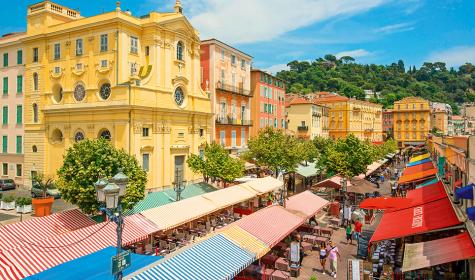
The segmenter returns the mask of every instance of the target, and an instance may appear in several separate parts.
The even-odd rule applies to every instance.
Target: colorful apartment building
[[[436,130],[440,133],[444,135],[449,135],[449,116],[447,112],[443,110],[435,109],[431,109],[430,120],[430,129],[431,131]]]
[[[268,73],[258,69],[251,69],[251,88],[253,95],[251,110],[252,117],[251,117],[255,124],[251,130],[251,137],[257,136],[260,130],[261,129],[268,126],[278,129],[286,129],[285,114],[286,114],[285,101],[285,82],[282,80]]]
[[[462,116],[464,120],[464,134],[473,135],[475,135],[475,104],[473,103],[464,103],[461,108]]]
[[[305,139],[313,139],[316,137],[329,137],[328,125],[329,109],[328,107],[316,104],[314,101],[301,97],[296,97],[287,102],[286,106],[287,126],[287,132],[297,137]]]
[[[382,118],[383,122],[382,127],[383,125],[383,131],[385,138],[386,139],[390,138],[394,138],[394,125],[393,114],[393,110],[389,109],[384,109],[382,113]]]
[[[425,143],[427,137],[430,129],[430,107],[428,101],[419,97],[407,97],[394,103],[393,115],[394,123],[394,136],[400,148],[407,146],[413,146]]]
[[[214,117],[212,140],[220,143],[232,153],[236,153],[247,147],[247,143],[250,133],[250,129],[253,125],[251,118],[251,96],[252,98],[250,71],[252,57],[216,39],[201,41],[201,86],[203,90],[209,92],[212,105],[213,119]]]
[[[329,107],[329,137],[336,139],[346,137],[351,134],[362,140],[367,140],[373,142],[379,142],[383,141],[382,112],[382,105],[341,96],[334,93],[323,92],[313,94],[315,103]]]
[[[78,11],[47,1],[28,6],[27,17],[27,35],[22,40],[25,68],[25,177],[39,172],[53,178],[62,164],[64,152],[76,142],[87,138],[92,139],[103,138],[109,140],[114,146],[134,155],[148,174],[147,189],[170,186],[176,177],[191,181],[199,178],[186,166],[186,160],[190,153],[198,154],[204,143],[209,141],[212,130],[211,121],[212,117],[210,99],[200,85],[200,40],[197,32],[182,13],[180,1],[176,2],[174,12],[153,12],[137,18],[127,11],[122,11],[119,1],[113,11],[85,18]]]
[[[13,33],[5,35],[0,38],[0,60],[1,58],[0,78],[2,85],[2,97],[0,102],[2,110],[2,125],[0,129],[0,133],[2,138],[2,150],[0,155],[1,169],[1,179],[13,179],[17,185],[23,185],[23,176],[24,150],[23,146],[24,128],[23,106],[25,61],[24,60],[24,48],[20,40],[25,37],[25,33]]]
[[[453,115],[452,118],[453,128],[454,132],[453,135],[458,136],[465,135],[469,134],[472,135],[474,134],[472,130],[472,133],[467,133],[467,129],[474,129],[472,128],[474,127],[466,127],[466,125],[471,125],[471,123],[470,122],[466,122],[464,118],[461,116]]]

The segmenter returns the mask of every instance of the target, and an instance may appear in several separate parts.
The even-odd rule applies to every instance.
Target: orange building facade
[[[285,112],[285,83],[284,81],[273,76],[266,72],[256,69],[251,69],[251,88],[253,93],[253,97],[251,101],[251,119],[253,120],[254,124],[251,129],[251,137],[257,136],[260,130],[265,127],[270,126],[279,129],[286,129]]]
[[[212,105],[213,119],[213,130],[212,141],[218,142],[232,153],[240,152],[239,150],[246,148],[250,134],[250,130],[253,124],[251,120],[251,100],[252,94],[250,84],[251,84],[250,71],[252,57],[216,39],[201,41],[201,88],[209,93]]]

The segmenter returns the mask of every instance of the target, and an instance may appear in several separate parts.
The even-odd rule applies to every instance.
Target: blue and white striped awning
[[[167,260],[160,263],[155,266],[140,273],[131,278],[134,280],[149,280],[153,279],[170,280],[192,280],[196,279],[219,280],[231,279],[253,262],[256,258],[254,254],[241,248],[220,234],[199,243]]]

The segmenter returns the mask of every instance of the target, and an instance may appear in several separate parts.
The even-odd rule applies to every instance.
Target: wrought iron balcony
[[[297,129],[299,131],[308,131],[308,126],[298,126]]]
[[[312,112],[312,116],[317,117],[321,117],[321,114],[317,112]]]
[[[222,117],[223,116],[219,116],[216,118],[216,122],[217,124],[228,125],[235,125],[248,126],[252,126],[253,124],[252,120],[240,119],[234,118],[230,116]]]
[[[250,90],[246,90],[241,87],[234,86],[227,84],[219,82],[217,82],[216,85],[216,89],[219,90],[239,95],[252,97],[252,93]]]

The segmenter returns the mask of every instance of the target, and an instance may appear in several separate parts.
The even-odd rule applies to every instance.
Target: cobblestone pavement
[[[338,271],[336,279],[341,279],[339,280],[347,279],[347,265],[349,259],[357,259],[357,246],[355,241],[351,244],[347,244],[345,230],[341,228],[333,232],[332,240],[339,250],[341,257],[338,263]],[[322,270],[319,259],[319,251],[313,251],[304,257],[301,270],[300,275],[297,279],[302,280],[309,280],[313,275],[319,280],[324,280],[335,279],[328,274],[330,271],[330,265],[328,259],[326,265],[326,274],[322,275]],[[372,224],[368,225],[367,224],[363,225],[363,234],[367,234],[371,235],[379,224],[382,213],[377,213]],[[391,195],[391,188],[387,179],[381,186],[379,190],[382,195]],[[319,219],[320,221],[324,221],[328,220],[329,216],[325,216]],[[402,165],[396,167],[402,168]]]
[[[14,210],[0,210],[0,222],[3,224],[8,224],[16,222],[27,220],[32,218],[31,213],[22,215],[18,213]],[[70,209],[76,208],[77,207],[67,202],[62,199],[56,199],[53,204],[52,209],[53,213],[59,212]],[[31,197],[30,191],[22,188],[17,188],[16,190],[2,191],[3,196],[12,195],[15,197]]]

